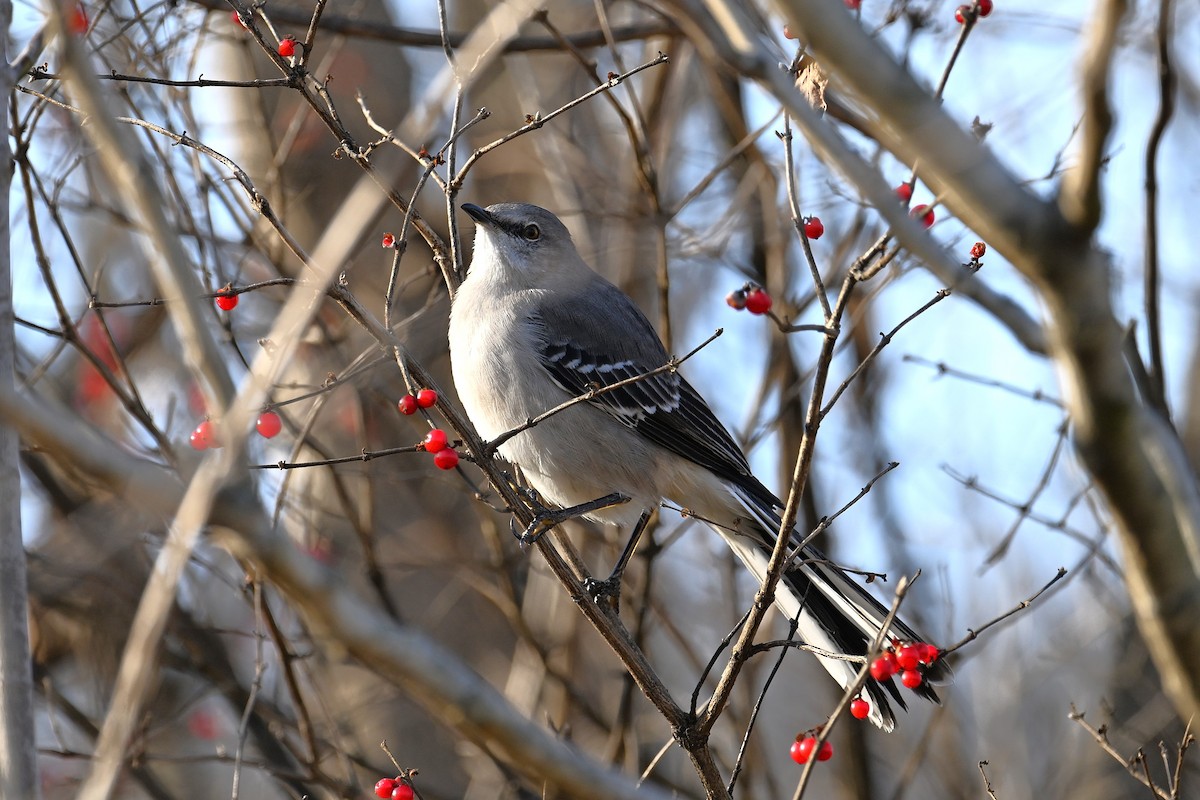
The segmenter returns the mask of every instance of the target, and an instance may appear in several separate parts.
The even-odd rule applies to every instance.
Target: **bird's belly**
[[[548,503],[562,507],[575,506],[617,492],[632,498],[630,502],[586,515],[590,519],[624,525],[633,524],[644,509],[656,506],[663,496],[658,462],[658,448],[595,407],[582,403],[558,412],[510,438],[498,448],[503,459],[519,466],[529,483]],[[519,328],[472,325],[467,336],[460,336],[452,357],[452,369],[462,405],[483,439],[492,441],[572,398],[553,382],[530,348],[501,347],[496,344],[522,332]]]

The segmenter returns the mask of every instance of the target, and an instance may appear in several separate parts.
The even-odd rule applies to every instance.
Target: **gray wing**
[[[614,286],[598,278],[583,296],[543,307],[528,318],[538,338],[540,362],[556,383],[571,395],[578,396],[640,376],[666,364],[670,359],[652,325],[634,304]],[[675,371],[665,371],[596,396],[588,401],[651,441],[731,481],[770,494],[752,475],[741,449],[695,389]]]

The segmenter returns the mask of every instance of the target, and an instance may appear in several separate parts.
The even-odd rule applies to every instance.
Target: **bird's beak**
[[[477,205],[470,203],[464,203],[461,207],[477,224],[489,227],[495,226],[496,222],[493,216],[485,209]]]

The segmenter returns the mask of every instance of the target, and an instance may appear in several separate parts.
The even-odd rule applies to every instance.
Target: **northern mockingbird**
[[[484,208],[468,203],[461,207],[476,222],[475,250],[467,277],[457,291],[450,314],[449,339],[454,379],[462,404],[481,436],[490,441],[574,397],[652,371],[670,359],[652,324],[626,295],[590,268],[578,254],[566,226],[551,212],[529,204],[499,204]],[[617,491],[631,501],[586,514],[588,518],[629,528],[668,498],[710,524],[759,581],[764,576],[780,525],[781,501],[752,475],[745,455],[696,390],[675,371],[665,371],[578,403],[503,442],[497,452],[519,468],[541,497],[563,507],[577,506]],[[804,642],[831,653],[864,657],[888,613],[882,604],[814,548],[808,546],[779,583],[775,602],[789,619],[798,618],[798,631]],[[893,678],[880,683],[868,677],[864,690],[871,700],[870,720],[887,731],[895,725],[887,696],[906,706]],[[826,670],[845,688],[856,677],[858,663],[818,655]],[[896,619],[887,637],[904,641],[922,641],[910,627]],[[937,696],[926,682],[916,692],[936,702]],[[944,669],[937,661],[926,675],[936,681]]]

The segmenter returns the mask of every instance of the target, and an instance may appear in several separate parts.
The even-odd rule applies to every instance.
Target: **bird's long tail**
[[[860,658],[864,657],[879,634],[889,610],[847,574],[810,545],[785,573],[776,591],[775,602],[788,619],[798,619],[798,634],[802,641],[831,655],[816,654],[819,661],[844,689],[852,684],[862,662],[834,657],[838,655]],[[730,486],[747,515],[738,531],[712,525],[723,536],[739,558],[760,581],[765,576],[774,541],[781,522],[776,504],[742,487]],[[895,719],[889,698],[903,708],[908,707],[894,678],[878,681],[868,676],[862,691],[870,700],[869,720],[885,731],[893,730]],[[930,684],[947,682],[950,671],[940,660],[925,668],[925,681],[914,690],[916,694],[936,703],[940,700]],[[913,629],[897,617],[890,625],[883,643],[924,641]],[[793,530],[792,538],[798,543],[799,535]],[[753,523],[753,530],[744,529],[748,523]]]

